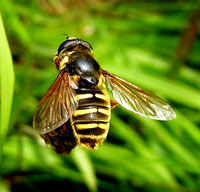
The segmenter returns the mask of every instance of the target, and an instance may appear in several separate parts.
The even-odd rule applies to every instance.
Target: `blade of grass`
[[[173,131],[175,124],[179,126],[179,129],[184,130],[190,137],[193,141],[195,143],[199,145],[200,145],[200,132],[199,127],[188,118],[188,117],[177,111],[176,110],[177,116],[180,118],[175,119],[173,123],[172,121],[170,122],[169,120],[168,124],[171,128]]]
[[[3,144],[7,133],[9,123],[9,119],[11,110],[13,96],[14,84],[14,74],[13,63],[11,54],[9,46],[4,28],[3,21],[0,12],[0,43],[1,41],[0,48],[0,68],[1,94],[0,92],[1,99],[0,118],[0,162],[1,160],[1,156],[3,148]]]
[[[180,142],[177,139],[177,138],[170,134],[170,132],[165,129],[158,121],[154,121],[149,119],[138,117],[138,119],[141,119],[141,123],[146,127],[152,130],[152,134],[157,134],[160,140],[173,154],[175,156],[182,162],[183,162],[189,165],[194,168],[194,169],[199,170],[200,166],[198,158],[196,158],[195,154],[194,154],[186,147]],[[181,117],[176,117],[179,118]]]
[[[120,133],[121,137],[124,137],[126,141],[133,145],[135,150],[142,156],[145,158],[147,158],[150,160],[156,159],[158,158],[156,154],[152,151],[148,147],[132,128],[128,125],[126,124],[118,118],[113,114],[112,115],[112,124],[114,125],[116,133]],[[151,165],[149,173],[151,174],[153,173],[157,175],[157,179],[163,180],[165,182],[171,185],[178,186],[175,179],[167,167],[166,167],[161,163],[156,163],[158,164],[153,164]]]
[[[10,1],[3,1],[3,0],[0,3],[1,8],[2,6],[2,10],[6,12],[6,15],[10,15],[6,17],[7,19],[7,24],[12,28],[12,32],[24,46],[31,45],[31,41],[30,37],[23,24],[19,18],[19,15],[17,15],[16,10],[15,6],[14,8],[14,3],[13,3]]]
[[[0,191],[3,192],[10,192],[9,188],[8,187],[5,183],[1,182],[0,183]]]
[[[97,191],[97,178],[96,178],[94,169],[92,164],[86,152],[79,148],[78,148],[72,152],[72,156],[74,160],[75,163],[79,169],[81,171],[86,184],[87,185],[89,190],[93,192],[96,191]]]

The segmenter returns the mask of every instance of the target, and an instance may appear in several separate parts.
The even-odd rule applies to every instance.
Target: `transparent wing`
[[[127,109],[142,116],[147,117],[152,119],[163,120],[170,120],[175,119],[176,115],[172,108],[163,100],[157,96],[138,87],[120,78],[105,71],[103,71],[103,75],[105,76],[108,88],[112,91],[112,94],[118,103]]]
[[[57,128],[66,122],[72,115],[77,108],[78,106],[78,102],[76,99],[76,93],[72,87],[70,86],[72,82],[73,83],[68,73],[63,70],[59,73],[59,75],[58,76],[40,102],[37,107],[34,114],[33,121],[33,126],[40,134],[44,134],[49,132]]]

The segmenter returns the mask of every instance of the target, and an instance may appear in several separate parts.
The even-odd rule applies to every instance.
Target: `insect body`
[[[90,44],[78,38],[69,38],[59,46],[58,51],[54,59],[56,65],[60,73],[40,102],[37,107],[33,119],[33,126],[45,140],[45,141],[53,146],[56,152],[61,153],[69,153],[72,149],[78,145],[82,145],[90,149],[94,149],[105,140],[109,129],[109,124],[111,113],[111,108],[115,107],[118,103],[129,110],[146,117],[154,119],[165,120],[170,120],[176,117],[176,115],[171,107],[164,101],[160,98],[148,92],[143,90],[124,80],[101,69],[99,65],[92,55],[92,48]],[[114,98],[117,102],[110,100],[106,88],[110,89]]]

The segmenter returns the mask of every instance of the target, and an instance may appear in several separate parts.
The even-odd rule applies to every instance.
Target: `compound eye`
[[[92,46],[88,43],[87,42],[80,39],[74,39],[72,40],[67,40],[65,41],[59,46],[58,51],[58,55],[63,52],[66,51],[71,51],[77,46],[81,47],[81,49],[87,49],[91,51],[92,51]]]
[[[81,41],[81,44],[87,48],[91,51],[93,50],[92,46],[87,42],[85,41]]]
[[[64,49],[67,50],[75,46],[76,44],[77,46],[77,42],[74,40],[68,40],[64,41],[59,47],[58,49],[58,53],[59,55],[61,51],[62,52]]]

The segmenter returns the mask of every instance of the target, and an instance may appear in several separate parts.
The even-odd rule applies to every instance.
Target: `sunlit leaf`
[[[1,151],[3,147],[3,142],[7,133],[12,104],[13,93],[14,87],[14,72],[12,58],[11,54],[6,35],[1,14],[0,15],[0,43],[0,75],[1,91],[0,89],[1,99],[0,118],[0,157],[1,155]]]

